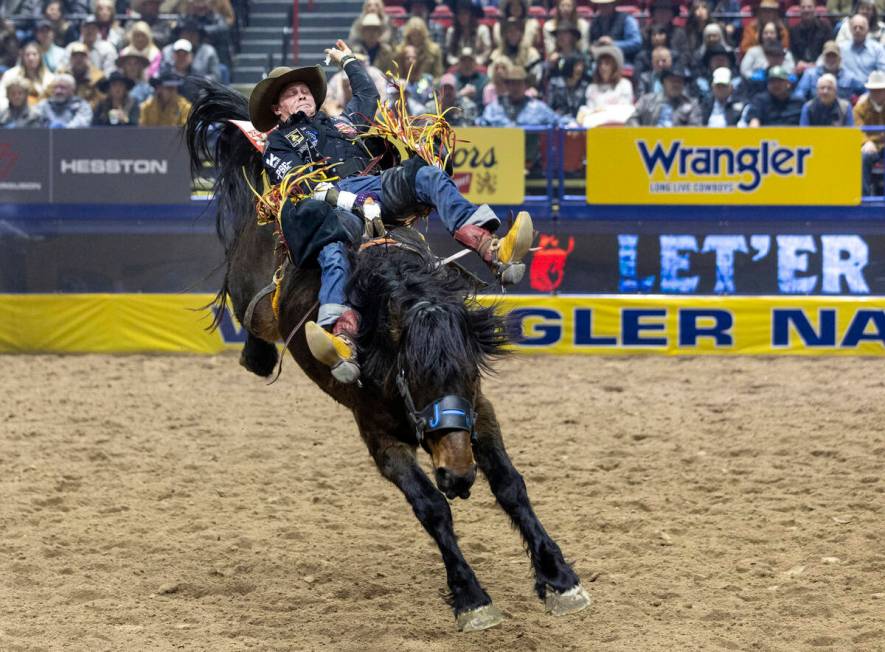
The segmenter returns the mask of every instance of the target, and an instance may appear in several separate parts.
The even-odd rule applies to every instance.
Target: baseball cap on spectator
[[[790,81],[790,74],[784,67],[779,65],[776,65],[769,68],[767,72],[767,79],[770,80],[775,79],[779,79],[787,81]]]
[[[111,83],[116,81],[123,82],[130,91],[134,86],[134,82],[120,72],[115,70],[109,76],[102,79],[96,84],[96,88],[102,93],[106,93],[109,91]]]
[[[36,27],[36,31],[40,31],[46,29],[50,29],[54,30],[54,26],[53,23],[45,19],[42,19],[37,22]]]
[[[373,13],[367,13],[362,20],[360,24],[361,27],[382,27],[382,23],[380,19],[377,14]]]
[[[726,85],[731,83],[732,79],[732,74],[730,69],[725,67],[720,67],[713,71],[712,80],[713,85]]]
[[[686,81],[690,77],[690,73],[686,69],[679,67],[674,67],[672,68],[663,70],[660,74],[661,82],[670,77],[676,77]]]
[[[68,45],[69,51],[69,55],[72,56],[76,54],[80,54],[89,55],[89,49],[84,43],[80,42],[75,42]]]
[[[839,46],[835,40],[831,40],[824,43],[822,50],[822,55],[833,54],[838,55],[841,59],[841,51]]]
[[[182,77],[170,71],[161,73],[160,75],[151,78],[150,83],[152,87],[156,88],[160,86],[179,88],[183,83]]]
[[[173,47],[173,52],[182,51],[190,53],[193,51],[193,47],[190,41],[184,38],[180,38],[174,42]]]
[[[97,17],[93,14],[90,14],[85,17],[81,23],[81,27],[88,25],[98,25]]]
[[[867,81],[864,86],[869,90],[874,90],[885,89],[885,72],[879,71],[874,71],[870,73]]]

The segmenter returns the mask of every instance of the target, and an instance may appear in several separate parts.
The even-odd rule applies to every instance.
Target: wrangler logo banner
[[[885,297],[700,297],[579,295],[559,297],[510,295],[483,299],[499,306],[520,352],[611,355],[638,354],[689,355],[741,355],[756,354],[885,356]],[[218,330],[206,331],[211,317],[205,307],[214,296],[206,294],[46,294],[42,295],[0,295],[0,353],[25,352],[116,353],[139,352],[171,352],[216,353],[243,345],[245,334],[229,308],[222,312]]]
[[[858,205],[861,197],[861,147],[863,138],[861,130],[841,128],[769,128],[747,129],[673,128],[626,128],[622,129],[592,129],[587,132],[587,203],[596,204]]]
[[[453,156],[454,180],[460,192],[470,201],[477,204],[522,204],[525,194],[525,133],[522,129],[500,128],[456,128],[458,142]]]

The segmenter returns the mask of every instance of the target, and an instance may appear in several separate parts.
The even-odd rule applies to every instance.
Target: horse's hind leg
[[[393,483],[401,490],[412,507],[417,518],[439,547],[446,570],[451,604],[454,611],[459,629],[463,631],[475,631],[489,628],[500,623],[503,617],[479,582],[473,570],[465,560],[459,548],[453,526],[451,511],[446,500],[419,466],[413,449],[400,442],[384,438],[373,438],[371,434],[364,431],[363,435],[382,475]]]
[[[481,394],[476,402],[477,416],[475,454],[478,465],[487,478],[491,489],[497,501],[517,528],[526,544],[535,573],[535,588],[538,595],[546,603],[547,609],[556,615],[563,615],[579,611],[589,605],[590,599],[581,586],[579,577],[565,560],[559,547],[547,533],[532,509],[523,478],[514,467],[505,449],[492,404]]]

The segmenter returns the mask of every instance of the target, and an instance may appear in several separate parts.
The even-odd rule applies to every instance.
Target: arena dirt
[[[540,518],[575,565],[594,601],[587,611],[561,620],[547,615],[531,590],[530,568],[517,538],[480,479],[470,501],[452,504],[465,555],[508,620],[496,630],[460,635],[443,600],[444,572],[437,552],[396,489],[376,473],[347,413],[313,387],[289,360],[279,383],[268,387],[242,370],[232,354],[215,357],[101,356],[0,356],[0,650],[410,650],[885,649],[885,364],[880,360],[591,358],[516,358],[500,364],[500,375],[486,383],[503,423],[510,453],[523,473]]]

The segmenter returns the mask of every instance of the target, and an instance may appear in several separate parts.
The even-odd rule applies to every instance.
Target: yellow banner
[[[595,204],[858,205],[861,198],[861,147],[863,136],[860,130],[844,128],[770,128],[748,129],[726,128],[610,128],[588,130],[587,135],[587,203]]]
[[[517,351],[559,354],[595,354],[736,355],[759,354],[885,356],[885,297],[816,297],[610,296],[509,296],[484,298],[507,312],[510,331],[520,337]],[[242,345],[244,333],[228,308],[221,316],[220,329],[210,333],[206,329],[211,317],[206,307],[213,295],[54,294],[50,295],[0,295],[0,352],[70,352],[83,353],[174,352],[215,353]]]
[[[469,201],[478,204],[522,204],[525,194],[525,134],[523,130],[512,128],[475,128],[465,127],[456,129],[458,143],[453,156],[454,180],[460,191]]]

